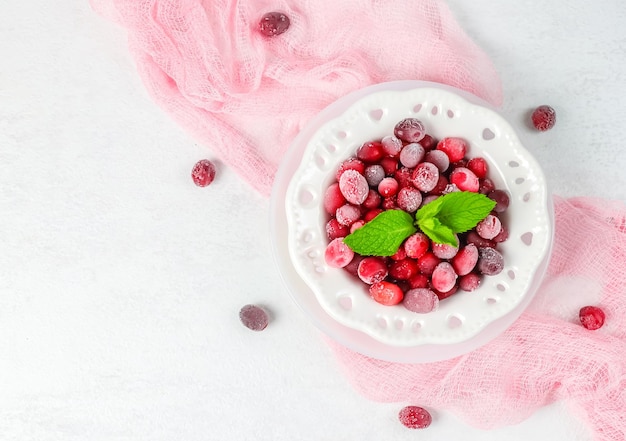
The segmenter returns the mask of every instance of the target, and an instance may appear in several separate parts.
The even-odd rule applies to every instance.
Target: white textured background
[[[592,438],[561,404],[549,406],[518,426],[486,432],[470,428],[447,413],[435,410],[435,423],[425,432],[408,431],[396,421],[397,412],[405,403],[380,405],[357,396],[340,374],[318,331],[309,324],[285,291],[272,262],[267,234],[268,203],[222,165],[211,188],[194,187],[188,173],[198,159],[211,156],[209,146],[198,145],[149,100],[128,56],[123,31],[93,14],[85,1],[50,2],[6,2],[0,17],[0,382],[0,440],[362,440],[521,440],[586,441]],[[504,113],[520,126],[532,152],[543,165],[553,192],[564,196],[587,195],[626,200],[626,90],[626,9],[620,0],[595,3],[582,0],[526,1],[449,1],[461,24],[493,59],[505,86]],[[252,333],[238,323],[237,312],[246,303],[266,304],[273,312],[273,323],[263,333]],[[540,135],[523,127],[528,110],[546,102],[558,109],[557,127]]]

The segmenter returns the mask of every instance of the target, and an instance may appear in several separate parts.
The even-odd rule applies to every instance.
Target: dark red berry
[[[556,115],[555,110],[551,107],[547,105],[541,105],[534,110],[531,116],[532,123],[535,128],[540,131],[545,131],[551,129],[555,125],[556,119]]]
[[[394,135],[401,140],[408,143],[412,143],[419,142],[423,139],[425,135],[425,131],[422,122],[414,118],[407,118],[397,123],[394,129]]]
[[[417,406],[407,406],[400,410],[398,417],[401,423],[406,427],[412,429],[421,429],[426,428],[430,425],[432,421],[432,417],[428,411],[421,407]]]
[[[271,37],[282,34],[288,29],[290,25],[290,21],[288,17],[284,14],[279,12],[271,12],[264,14],[259,23],[259,29],[262,35],[269,37]]]
[[[193,181],[197,186],[201,187],[205,187],[212,183],[215,177],[216,170],[214,165],[211,161],[204,159],[206,160],[201,160],[196,163],[193,168],[191,174]]]
[[[605,314],[603,310],[598,307],[594,306],[586,306],[581,308],[579,314],[579,318],[582,325],[587,329],[592,330],[596,330],[602,327],[604,323],[605,319]]]
[[[246,305],[241,308],[239,313],[239,317],[242,323],[248,328],[254,331],[261,331],[266,328],[269,322],[269,316],[267,312],[262,308],[258,306],[254,305]]]

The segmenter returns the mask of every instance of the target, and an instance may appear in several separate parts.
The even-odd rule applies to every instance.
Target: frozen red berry
[[[535,128],[540,131],[545,131],[551,129],[555,125],[556,119],[556,113],[554,109],[550,106],[546,105],[541,105],[535,109],[532,113],[531,118],[532,123]]]
[[[326,226],[326,230],[327,238],[331,241],[337,238],[346,236],[351,232],[348,226],[340,224],[336,218],[332,218],[327,222]]]
[[[327,213],[334,216],[337,209],[346,203],[346,200],[341,191],[338,183],[333,183],[326,189],[324,197],[323,202],[324,207]]]
[[[345,267],[352,260],[354,256],[354,252],[343,242],[343,238],[339,237],[331,241],[327,246],[325,253],[325,260],[328,265],[332,267],[339,268]]]
[[[370,286],[369,291],[370,296],[378,303],[388,306],[396,305],[402,301],[404,294],[401,288],[396,284],[385,281],[381,281]]]
[[[496,205],[493,210],[497,213],[501,213],[507,210],[510,203],[510,199],[508,193],[503,190],[495,189],[487,194],[488,197],[496,202]]]
[[[439,169],[434,164],[427,162],[422,162],[416,166],[411,176],[411,181],[416,188],[423,192],[430,192],[437,184],[439,180]]]
[[[420,142],[424,138],[425,134],[425,130],[422,122],[417,119],[413,118],[407,118],[397,123],[394,129],[394,135],[401,140],[409,143],[413,143]]]
[[[384,151],[383,146],[381,142],[366,142],[359,147],[356,152],[357,158],[361,160],[366,163],[373,163],[378,161],[385,155]]]
[[[475,273],[470,273],[465,275],[464,275],[459,278],[458,286],[461,290],[470,292],[473,291],[479,287],[481,282],[481,276]]]
[[[355,170],[362,174],[364,174],[366,167],[363,161],[360,160],[355,157],[352,157],[345,160],[341,163],[337,169],[336,174],[336,178],[338,182],[343,173],[347,170]]]
[[[437,166],[440,172],[445,172],[449,168],[450,164],[450,160],[447,154],[440,150],[430,150],[424,157],[424,161],[432,163]]]
[[[417,406],[407,406],[400,410],[398,417],[401,423],[406,427],[412,429],[423,429],[428,427],[432,422],[432,417],[430,413],[425,409],[421,407]]]
[[[437,145],[436,149],[442,151],[448,155],[450,162],[457,162],[463,160],[468,150],[468,144],[464,139],[455,137],[449,137],[441,139]]]
[[[388,274],[388,269],[383,259],[379,257],[371,256],[369,257],[365,257],[359,264],[357,273],[359,278],[365,283],[369,285],[380,282],[386,278]]]
[[[499,218],[493,215],[489,215],[485,218],[476,225],[476,231],[480,237],[490,240],[494,239],[501,231],[502,227],[501,222]]]
[[[479,191],[480,185],[478,177],[469,169],[464,167],[456,167],[452,172],[449,177],[450,183],[456,185],[456,187],[462,191],[477,192]]]
[[[402,280],[408,280],[419,272],[418,267],[416,259],[406,258],[401,260],[395,261],[389,265],[389,275],[395,279]]]
[[[418,260],[418,266],[421,273],[428,276],[431,276],[436,267],[436,266],[442,261],[431,252],[427,252],[422,256]]]
[[[193,168],[191,174],[193,181],[197,186],[201,187],[205,187],[211,184],[215,177],[216,170],[214,165],[211,161],[204,159],[206,160],[201,160],[196,163]]]
[[[357,171],[351,169],[343,172],[339,180],[339,188],[341,193],[348,202],[355,205],[359,205],[364,202],[368,195],[369,191],[369,186],[365,177]]]
[[[394,196],[398,192],[399,186],[398,182],[392,177],[385,177],[378,185],[378,191],[380,195],[384,198],[388,198]]]
[[[259,22],[259,29],[262,35],[267,37],[271,37],[282,34],[288,29],[290,25],[290,21],[288,17],[284,14],[279,12],[271,12],[264,14]]]
[[[376,187],[385,177],[385,171],[383,167],[379,164],[373,164],[365,168],[363,173],[368,183],[372,187]]]
[[[455,246],[443,243],[432,243],[432,251],[435,256],[441,259],[450,259],[454,257],[457,253],[459,249],[459,241],[458,236],[455,235],[457,245]]]
[[[267,326],[269,322],[269,315],[265,309],[261,307],[254,305],[245,305],[240,309],[239,316],[240,320],[244,326],[254,331],[260,331],[264,330]]]
[[[477,263],[479,256],[478,248],[473,244],[471,243],[460,249],[458,253],[452,258],[451,262],[454,269],[456,273],[460,276],[468,274],[474,269]]]
[[[403,148],[400,153],[399,158],[400,162],[404,167],[413,168],[423,160],[425,155],[425,149],[418,143],[410,143]]]
[[[488,171],[488,165],[485,159],[481,157],[477,157],[470,159],[466,167],[471,170],[480,180],[486,178]]]
[[[408,237],[404,243],[404,249],[408,257],[415,259],[421,258],[428,250],[430,246],[430,240],[424,233],[418,232]]]
[[[428,313],[438,308],[439,299],[435,293],[431,290],[426,288],[417,288],[407,291],[404,296],[403,305],[409,310],[418,313]]]
[[[486,275],[494,275],[499,274],[503,270],[504,264],[504,259],[502,255],[498,251],[493,248],[479,248],[479,257],[477,265],[477,268],[480,273]]]
[[[397,195],[397,199],[396,199],[398,207],[407,212],[412,213],[416,212],[420,206],[422,202],[423,198],[421,192],[415,188],[406,186],[400,189]]]
[[[342,225],[349,227],[355,222],[361,218],[361,210],[356,206],[349,204],[345,204],[337,209],[336,214],[336,220]]]
[[[604,311],[600,308],[596,306],[586,306],[581,308],[579,312],[579,318],[581,323],[584,328],[591,330],[596,330],[602,327],[604,323],[605,319],[605,315]]]
[[[440,292],[447,292],[451,290],[456,284],[457,276],[452,265],[448,262],[445,261],[438,264],[435,268],[432,274],[431,282],[434,289]]]
[[[402,149],[403,145],[400,139],[393,135],[389,135],[384,137],[381,141],[385,154],[391,157],[397,157]]]

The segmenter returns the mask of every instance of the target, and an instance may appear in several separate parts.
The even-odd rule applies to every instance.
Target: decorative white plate
[[[414,81],[402,81],[376,85],[348,95],[325,109],[296,138],[276,178],[272,203],[272,232],[277,263],[293,297],[324,330],[341,343],[364,354],[394,361],[432,361],[456,356],[473,349],[495,337],[515,320],[532,298],[547,267],[553,236],[552,208],[544,176],[538,164],[523,146],[510,124],[492,108],[471,94],[438,84]],[[436,138],[455,136],[465,138],[470,144],[469,157],[482,156],[489,162],[490,176],[497,187],[509,191],[510,204],[504,219],[511,236],[498,247],[505,258],[505,268],[499,275],[484,277],[481,287],[472,293],[460,291],[440,303],[436,311],[426,314],[416,314],[399,305],[390,307],[378,304],[370,298],[364,285],[342,270],[329,267],[324,261],[326,214],[323,208],[323,194],[334,178],[336,168],[346,158],[354,155],[360,144],[391,134],[396,123],[406,117],[416,117],[423,122],[427,132]],[[329,324],[325,314],[339,325]]]

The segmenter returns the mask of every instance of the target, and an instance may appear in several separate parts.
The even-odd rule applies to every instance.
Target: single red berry
[[[469,149],[468,143],[464,139],[455,137],[448,137],[440,140],[437,145],[436,149],[442,151],[448,155],[450,162],[455,162],[463,160],[466,154]]]
[[[556,115],[555,110],[551,107],[547,105],[541,105],[534,110],[531,116],[532,123],[535,128],[540,131],[545,131],[551,129],[555,125],[556,119]]]
[[[412,429],[421,429],[426,428],[430,425],[432,421],[432,417],[428,411],[421,407],[417,406],[407,406],[400,410],[398,417],[401,423],[406,427]]]
[[[476,157],[469,160],[467,164],[467,168],[468,168],[480,179],[486,178],[488,171],[488,165],[485,159],[481,157]]]
[[[262,35],[267,37],[271,37],[282,34],[288,29],[290,25],[290,21],[288,17],[284,14],[279,12],[270,12],[263,15],[259,23],[259,29]]]
[[[381,281],[370,286],[369,291],[370,296],[377,302],[387,306],[396,305],[402,301],[404,294],[401,288],[396,284],[385,281]]]
[[[196,163],[193,168],[191,174],[193,181],[197,186],[201,187],[205,187],[212,183],[215,177],[216,170],[214,165],[211,161],[204,159],[206,160],[201,160]]]
[[[364,174],[366,167],[362,161],[355,157],[351,157],[343,161],[339,166],[336,172],[336,180],[339,181],[342,174],[347,170],[357,170],[360,174]]]
[[[267,326],[269,322],[269,314],[261,307],[254,305],[246,305],[241,308],[239,314],[240,320],[244,326],[254,331],[260,331],[264,330]]]
[[[397,123],[394,129],[394,135],[401,140],[410,143],[420,142],[424,138],[425,134],[425,130],[422,122],[414,118],[407,118]]]
[[[409,258],[405,258],[405,259],[394,262],[390,264],[389,269],[389,275],[395,279],[404,280],[409,280],[413,276],[418,273],[419,269],[416,260]]]
[[[338,237],[331,241],[327,246],[325,252],[325,260],[328,265],[335,268],[341,268],[346,266],[352,260],[354,256],[354,252],[344,243],[342,237]]]
[[[325,209],[327,213],[334,216],[336,212],[336,210],[345,204],[346,200],[342,193],[340,188],[339,183],[332,183],[326,190],[323,200],[323,204]]]
[[[579,318],[582,325],[587,329],[592,330],[596,330],[602,327],[604,323],[605,319],[605,314],[603,310],[598,307],[594,306],[586,306],[581,308],[579,314]]]
[[[378,161],[383,158],[385,154],[382,143],[377,141],[372,142],[367,142],[361,145],[357,150],[356,154],[358,159],[364,162],[369,164],[374,163]]]
[[[360,262],[357,273],[358,277],[366,284],[371,285],[380,282],[388,276],[388,269],[384,260],[381,257],[371,256],[366,257]]]

